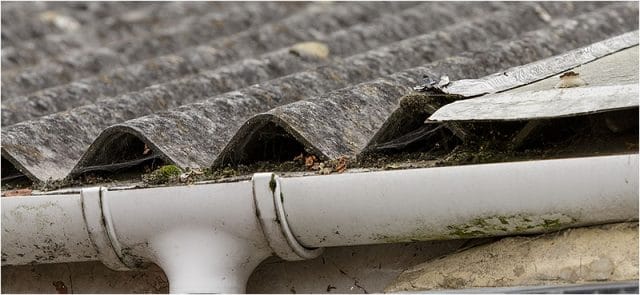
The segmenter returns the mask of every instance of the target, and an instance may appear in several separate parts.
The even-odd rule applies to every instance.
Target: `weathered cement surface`
[[[78,293],[168,293],[168,285],[167,280],[162,270],[155,266],[145,271],[130,271],[126,272],[114,271],[107,268],[100,262],[89,262],[85,263],[70,263],[15,266],[2,268],[2,293],[57,293],[56,284],[59,290],[63,285],[69,294]]]
[[[638,280],[638,222],[631,222],[566,230],[557,233],[527,237],[516,237],[506,238],[491,244],[481,246],[421,264],[407,270],[385,289],[386,292],[473,288],[480,287],[503,287],[525,285],[549,285],[611,281]]]
[[[247,283],[247,293],[349,293],[381,293],[384,287],[391,282],[406,268],[454,251],[464,244],[465,240],[435,241],[427,242],[329,248],[318,258],[305,261],[284,261],[275,257],[269,258],[257,267]],[[53,282],[62,282],[69,293],[168,293],[167,279],[161,269],[154,267],[144,271],[133,271],[121,272],[109,270],[99,262],[51,264],[2,267],[2,293],[57,293]]]
[[[389,283],[386,292],[426,290],[427,278],[419,275],[451,272],[451,276],[441,278],[442,287],[470,288],[483,286],[480,277],[493,277],[496,286],[511,286],[519,284],[554,284],[590,282],[602,280],[626,280],[638,278],[638,223],[624,223],[613,225],[574,229],[547,235],[506,238],[494,243],[453,254],[458,249],[465,246],[465,240],[460,240],[329,248],[319,257],[313,260],[289,262],[273,257],[266,260],[254,271],[247,284],[247,293],[380,293]],[[168,293],[168,283],[162,271],[155,266],[145,271],[118,272],[109,270],[99,262],[51,264],[2,267],[2,293],[56,293],[54,282],[63,282],[69,293]],[[466,280],[476,275],[474,285]],[[411,269],[394,280],[406,268]],[[439,281],[431,281],[431,287]],[[447,254],[452,255],[433,260]]]
[[[300,261],[286,261],[273,257],[266,260],[257,268],[249,279],[246,289],[247,293],[360,293],[379,293],[400,274],[403,269],[454,251],[464,244],[465,240],[439,241],[412,243],[402,243],[347,247],[335,247],[327,248],[321,256],[312,260]]]

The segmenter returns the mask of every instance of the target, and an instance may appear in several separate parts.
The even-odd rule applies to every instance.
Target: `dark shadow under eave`
[[[234,166],[244,164],[251,164],[259,162],[281,162],[293,160],[294,158],[302,153],[315,155],[321,159],[327,158],[303,137],[284,121],[273,114],[260,114],[250,119],[242,126],[225,147],[213,163],[212,167]]]
[[[439,108],[446,104],[461,98],[453,95],[427,93],[419,92],[412,92],[403,96],[400,100],[398,108],[392,112],[384,123],[369,141],[359,156],[360,157],[378,153],[388,153],[414,151],[425,151],[425,147],[433,147],[443,144],[449,150],[465,138],[464,131],[454,126],[444,126],[441,124],[424,124],[425,120]]]
[[[77,178],[84,175],[117,176],[120,174],[128,174],[131,172],[135,174],[141,174],[171,162],[155,145],[141,136],[139,132],[131,128],[118,126],[116,125],[107,129],[97,138],[74,168],[67,178]]]
[[[9,155],[5,155],[5,153],[3,150],[1,160],[1,177],[2,189],[8,188],[19,187],[27,187],[32,185],[33,183],[32,179],[36,179],[32,175],[28,175],[22,172],[14,163]]]

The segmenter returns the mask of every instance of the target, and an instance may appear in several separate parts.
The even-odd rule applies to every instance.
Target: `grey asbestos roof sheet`
[[[374,18],[385,10],[393,10],[408,4],[398,3],[365,5],[361,3],[351,3],[339,8],[331,5],[321,4],[312,5],[286,19],[262,26],[263,24],[277,20],[292,9],[268,9],[258,6],[235,13],[226,14],[217,22],[212,22],[203,30],[200,25],[186,32],[180,31],[172,32],[166,36],[153,36],[149,39],[143,38],[106,47],[93,48],[87,52],[73,52],[68,55],[60,55],[19,71],[10,71],[2,76],[3,98],[26,94],[39,90],[67,83],[87,75],[98,74],[114,66],[124,66],[132,62],[128,55],[121,51],[136,51],[130,48],[140,47],[139,52],[169,46],[180,50],[175,54],[194,64],[188,64],[192,67],[191,72],[179,72],[180,75],[192,73],[199,69],[217,66],[226,59],[245,57],[275,49],[294,40],[304,40],[318,38],[337,29]],[[195,58],[203,47],[215,53],[216,61],[204,59],[205,64],[198,64]],[[216,30],[216,23],[230,23],[231,30]],[[235,31],[239,34],[223,38],[225,34]],[[114,74],[108,73],[102,80],[109,80]],[[144,79],[147,85],[158,80]],[[152,57],[153,53],[147,52],[146,57]],[[147,64],[155,62],[151,59]],[[216,36],[221,38],[211,38]],[[311,17],[314,21],[310,22]]]
[[[444,2],[262,3],[166,3],[102,4],[75,14],[74,6],[41,2],[8,18],[17,23],[32,24],[34,30],[22,32],[19,25],[4,26],[4,15],[21,9],[15,4],[3,6],[2,133],[3,178],[19,172],[36,181],[58,180],[92,171],[100,171],[121,163],[140,163],[154,158],[183,167],[200,168],[266,160],[289,160],[304,150],[324,160],[358,156],[368,148],[385,141],[400,104],[400,98],[421,82],[423,75],[434,77],[446,75],[452,80],[476,79],[558,55],[629,32],[637,37],[638,4],[634,2],[600,3],[596,2],[450,3]],[[86,30],[47,29],[38,16],[46,11],[58,15],[78,15],[78,21]]]
[[[67,59],[84,55],[91,57],[96,48],[104,47],[118,55],[121,59],[135,61],[155,55],[170,53],[181,48],[192,46],[219,36],[238,32],[266,19],[275,20],[303,7],[306,3],[293,3],[286,5],[268,2],[260,3],[230,2],[223,3],[215,2],[189,2],[182,5],[171,3],[158,3],[144,6],[132,7],[130,11],[105,14],[107,18],[99,23],[91,24],[79,31],[73,31],[66,34],[47,35],[42,38],[35,38],[2,48],[5,52],[2,57],[3,66],[7,69],[32,66],[43,60],[62,55]]]
[[[151,83],[158,83],[179,76],[198,71],[205,75],[207,67],[215,68],[225,62],[230,62],[236,54],[229,52],[220,52],[212,48],[200,47],[196,50],[188,51],[178,57],[156,58],[138,65],[134,65],[100,76],[79,80],[73,83],[40,91],[26,97],[20,96],[3,100],[2,125],[8,125],[14,123],[92,103],[102,96],[111,96],[136,90]],[[329,50],[329,58],[334,58],[346,56],[422,33],[449,23],[457,16],[468,16],[479,15],[481,10],[478,5],[463,6],[459,5],[437,5],[427,3],[415,7],[411,7],[393,14],[386,14],[378,18],[372,23],[360,23],[331,33],[324,36],[313,36],[308,39],[323,43]],[[266,70],[274,68],[273,63],[258,62],[255,60],[267,58],[281,65],[286,65],[287,73],[291,73],[302,69],[286,61],[297,57],[289,55],[288,48],[239,61],[250,67],[245,78],[253,80],[247,83],[252,84],[259,82],[251,71],[259,72],[260,67]],[[241,37],[225,41],[237,43],[239,47],[244,45],[244,50],[252,44],[258,47],[259,40],[266,39],[242,33]],[[36,107],[26,110],[22,107],[25,102]],[[284,44],[292,44],[300,39],[291,39]],[[189,60],[194,60],[195,65],[188,68]],[[424,23],[424,17],[430,17],[430,21]],[[306,23],[306,18],[295,17]],[[206,90],[211,95],[215,93],[210,90]],[[284,71],[278,75],[285,75]],[[168,61],[169,65],[163,66]]]

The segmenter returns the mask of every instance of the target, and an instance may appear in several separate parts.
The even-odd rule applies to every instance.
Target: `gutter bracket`
[[[324,248],[308,248],[299,243],[289,227],[284,209],[284,197],[278,176],[273,173],[255,173],[252,178],[253,191],[257,217],[263,230],[264,234],[269,245],[276,254],[283,259],[291,261],[311,259],[318,257],[324,250]]]
[[[108,233],[105,218],[103,214],[102,201],[102,197],[107,188],[101,187],[92,187],[81,190],[82,207],[84,220],[91,240],[96,247],[98,257],[104,265],[111,269],[119,271],[127,271],[131,270],[121,259],[116,252],[112,243],[113,239]]]

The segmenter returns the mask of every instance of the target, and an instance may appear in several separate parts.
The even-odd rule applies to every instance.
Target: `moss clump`
[[[142,176],[143,180],[145,183],[154,185],[159,184],[165,184],[171,182],[175,182],[179,181],[179,178],[183,171],[178,167],[174,165],[165,165],[155,170],[148,174]]]
[[[421,92],[412,92],[402,97],[400,103],[400,108],[408,114],[433,114],[436,110],[445,105],[460,99],[464,97],[458,95],[425,93]]]

